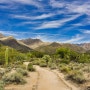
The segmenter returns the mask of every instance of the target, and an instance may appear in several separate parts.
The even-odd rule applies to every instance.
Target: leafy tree
[[[58,48],[56,52],[58,54],[59,54],[61,58],[69,58],[70,53],[70,49],[62,47],[63,48]]]

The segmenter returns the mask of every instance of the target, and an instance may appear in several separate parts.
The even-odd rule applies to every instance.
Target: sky
[[[90,41],[90,0],[0,0],[0,33],[1,33],[7,36],[11,35],[18,39],[31,38],[35,38],[40,39],[47,42],[52,42],[69,43],[89,43]]]

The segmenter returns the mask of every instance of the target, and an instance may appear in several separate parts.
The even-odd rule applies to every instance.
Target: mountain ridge
[[[54,50],[53,51],[57,50],[56,49],[56,48],[63,47],[67,47],[72,49],[73,51],[73,49],[80,52],[90,50],[90,43],[75,44],[65,43],[51,42],[43,42],[42,40],[38,39],[34,39],[30,38],[18,40],[16,39],[12,36],[4,36],[4,35],[0,33],[0,38],[1,36],[0,40],[0,44],[3,44],[9,46],[18,50],[28,51],[31,50],[29,51],[33,50],[37,50],[40,51],[41,50],[42,52],[41,47],[44,51],[44,48],[47,52],[50,48],[51,52],[53,48]]]
[[[9,37],[0,38],[0,44],[4,44],[3,45],[11,47],[19,51],[24,52],[28,52],[32,50],[34,50],[30,48],[26,45],[21,42],[20,42],[13,37],[11,36],[7,36]]]

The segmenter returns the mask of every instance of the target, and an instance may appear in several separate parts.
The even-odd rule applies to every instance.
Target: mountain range
[[[19,51],[23,52],[27,52],[32,50],[34,50],[28,47],[28,46],[21,42],[20,42],[14,38],[15,37],[9,36],[7,37],[3,35],[3,38],[1,33],[0,36],[1,34],[0,39],[0,44],[4,44],[3,45],[11,47]]]
[[[12,36],[4,36],[4,35],[0,33],[0,44],[4,44],[3,45],[11,47],[15,49],[23,52],[27,52],[35,50],[46,53],[50,53],[53,54],[56,50],[57,48],[62,47],[70,48],[72,50],[79,52],[84,52],[90,50],[90,43],[76,44],[64,43],[50,42],[43,42],[42,40],[38,39],[33,39],[31,38],[19,40],[16,39]]]

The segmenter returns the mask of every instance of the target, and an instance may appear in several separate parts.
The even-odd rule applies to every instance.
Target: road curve
[[[67,86],[68,85],[66,85],[60,80],[56,74],[46,69],[42,68],[38,66],[35,66],[36,70],[39,74],[39,77],[37,85],[38,84],[37,86],[37,90],[70,90],[69,86],[68,88]]]

